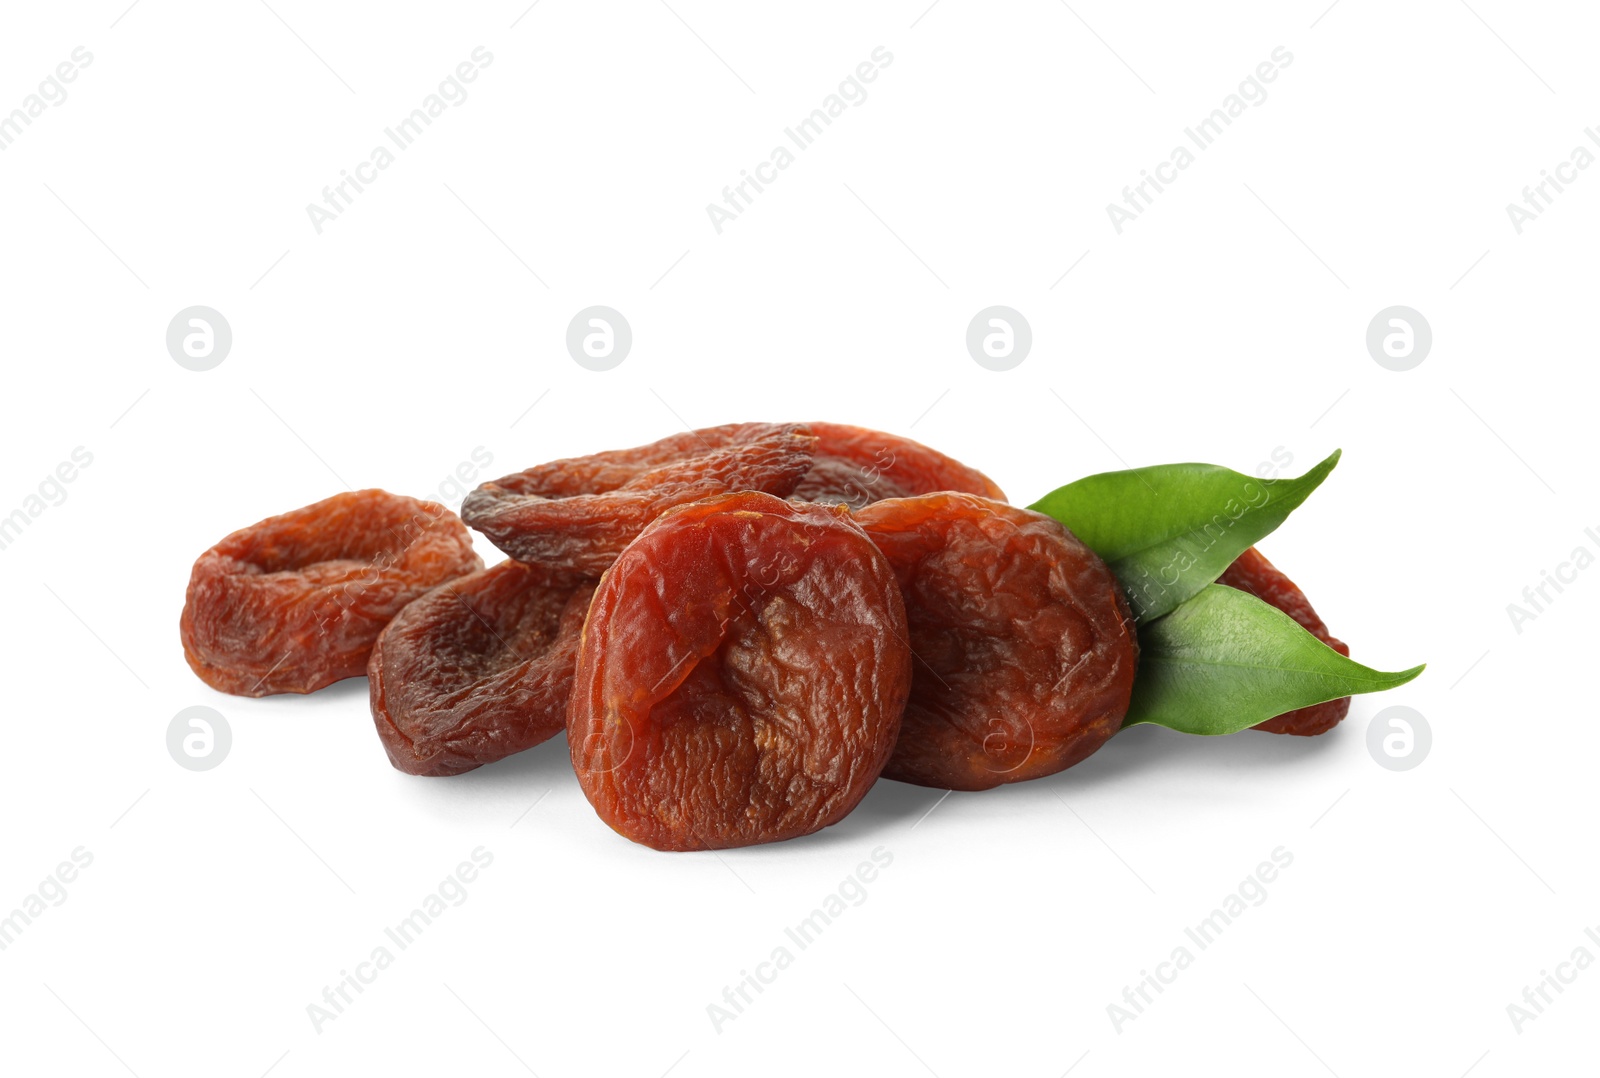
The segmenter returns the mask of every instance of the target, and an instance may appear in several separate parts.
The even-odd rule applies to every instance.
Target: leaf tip
[[[1412,681],[1426,669],[1427,664],[1423,663],[1408,669],[1394,673],[1390,676],[1395,679],[1390,687],[1398,687]]]
[[[1332,472],[1342,458],[1342,448],[1335,448],[1330,454],[1307,472],[1307,476],[1318,475],[1318,482]]]

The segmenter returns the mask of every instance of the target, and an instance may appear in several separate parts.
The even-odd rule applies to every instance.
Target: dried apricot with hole
[[[1332,636],[1301,590],[1253,546],[1239,556],[1219,578],[1218,582],[1253,595],[1287,614],[1314,636],[1347,658],[1349,646]],[[1312,736],[1327,732],[1343,720],[1349,710],[1350,698],[1346,697],[1305,707],[1275,717],[1251,728],[1273,733]]]
[[[861,427],[821,422],[807,424],[817,439],[814,464],[790,496],[810,502],[843,502],[855,508],[886,498],[906,497],[941,491],[958,491],[1005,501],[1005,495],[989,477],[937,451],[909,439]]]
[[[873,784],[893,747],[912,675],[902,600],[891,567],[843,507],[796,503],[745,491],[672,509],[650,524],[605,573],[591,604],[579,652],[567,737],[580,784],[603,821],[629,839],[662,850],[718,849],[780,840],[812,833],[845,817]]]
[[[343,493],[232,533],[199,557],[193,567],[179,628],[187,661],[201,679],[219,691],[248,696],[310,692],[339,680],[362,675],[377,634],[403,606],[439,584],[483,567],[459,518],[441,505],[373,489]]]
[[[555,461],[480,485],[464,502],[461,517],[507,554],[519,560],[598,575],[649,522],[671,507],[732,491],[753,490],[786,497],[812,465],[815,439],[803,424],[730,424],[688,432],[639,447]]]
[[[939,788],[977,790],[1056,773],[1086,758],[1118,730],[1129,705],[1138,654],[1133,622],[1120,585],[1108,567],[1061,524],[1041,514],[981,497],[954,492],[876,502],[856,512],[854,517],[890,561],[903,591],[914,663],[912,688],[895,751],[884,771],[884,777]]]
[[[407,606],[385,628],[372,652],[368,670],[372,712],[386,752],[395,768],[411,774],[437,776],[458,774],[537,745],[564,729],[579,639],[594,582],[589,578],[509,560],[489,569],[444,584]]]

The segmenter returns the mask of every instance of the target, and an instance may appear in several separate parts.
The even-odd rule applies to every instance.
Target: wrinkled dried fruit
[[[887,557],[902,587],[915,662],[913,682],[898,743],[883,776],[942,789],[977,790],[1056,773],[1084,759],[1115,733],[1127,711],[1137,662],[1137,637],[1121,587],[1109,568],[1062,525],[1039,513],[967,494],[941,493],[873,503],[854,515]]]
[[[972,493],[1005,502],[1005,495],[995,483],[980,472],[915,441],[866,428],[821,422],[807,424],[817,439],[814,464],[795,489],[791,497],[810,502],[843,502],[856,509],[878,500],[945,491]]]
[[[1346,657],[1350,654],[1348,645],[1332,636],[1301,590],[1253,546],[1239,556],[1216,582],[1248,593],[1282,611],[1318,639]],[[1273,733],[1312,736],[1328,732],[1348,714],[1350,698],[1344,697],[1291,711],[1258,724],[1251,728]]]
[[[411,774],[437,776],[458,774],[535,746],[564,730],[578,645],[593,584],[591,579],[512,560],[436,588],[401,611],[377,639],[368,668],[372,714],[388,757],[397,769]]]
[[[912,675],[904,610],[893,571],[843,507],[793,503],[747,491],[672,509],[644,530],[606,573],[589,608],[569,712],[568,741],[581,786],[603,820],[623,836],[660,850],[726,849],[806,835],[835,822],[852,810],[878,776],[894,744]]]
[[[441,505],[373,489],[343,493],[235,532],[201,555],[193,567],[180,626],[185,656],[197,675],[214,689],[239,695],[258,696],[288,692],[305,693],[365,672],[370,651],[381,630],[403,606],[439,584],[483,567],[459,518]]]
[[[731,491],[750,490],[786,497],[811,467],[815,439],[803,424],[730,424],[688,432],[639,447],[550,462],[479,486],[463,503],[462,518],[507,554],[519,560],[598,576],[647,524],[669,508]]]

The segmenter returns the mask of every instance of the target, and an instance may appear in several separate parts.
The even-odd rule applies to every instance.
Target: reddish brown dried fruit
[[[752,490],[786,497],[811,466],[815,439],[803,424],[729,424],[680,434],[641,447],[555,461],[481,485],[463,502],[462,517],[514,559],[595,575],[601,573],[649,522],[669,508],[731,491]]]
[[[390,762],[404,773],[433,776],[456,775],[535,746],[564,730],[580,634],[594,583],[591,579],[510,560],[439,587],[401,610],[379,637],[368,666],[372,714]]]
[[[873,784],[893,747],[912,674],[903,604],[891,568],[844,508],[793,503],[747,491],[672,509],[644,530],[605,574],[592,602],[581,645],[569,717],[568,739],[581,786],[603,821],[627,838],[664,851],[728,848],[807,835],[844,817]]]
[[[1219,578],[1218,583],[1244,591],[1286,613],[1310,633],[1342,655],[1348,657],[1349,647],[1329,633],[1326,625],[1313,609],[1304,593],[1253,546],[1239,556]],[[1313,736],[1328,732],[1348,714],[1350,698],[1345,697],[1288,712],[1256,725],[1253,729],[1282,734]]]
[[[793,491],[792,498],[815,502],[842,501],[856,509],[875,501],[943,491],[965,492],[1005,501],[1005,495],[995,483],[980,472],[913,440],[865,428],[821,422],[807,424],[817,439],[814,465]]]
[[[977,790],[1056,773],[1086,758],[1118,730],[1128,708],[1137,661],[1137,640],[1122,589],[1108,567],[1062,525],[1039,513],[966,494],[940,493],[874,503],[854,515],[892,565],[902,587],[915,662],[913,684],[898,743],[883,776],[938,788]]]
[[[402,607],[438,584],[482,568],[468,532],[456,515],[440,505],[374,489],[343,493],[232,533],[198,558],[193,568],[179,627],[187,660],[200,679],[220,691],[251,697],[288,692],[305,693],[365,672],[370,651],[381,630]]]

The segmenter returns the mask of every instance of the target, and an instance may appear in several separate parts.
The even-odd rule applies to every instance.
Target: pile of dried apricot
[[[1237,474],[1203,465],[1204,493],[1132,511],[1120,477],[1179,483],[1187,473],[1107,473],[1061,489],[1031,508],[1014,507],[990,478],[930,448],[897,436],[833,423],[750,423],[691,431],[641,447],[551,462],[480,485],[455,515],[442,506],[373,490],[342,494],[230,534],[195,562],[180,625],[186,659],[207,685],[240,695],[305,692],[366,672],[379,740],[395,768],[414,775],[454,776],[566,733],[579,784],[600,817],[621,835],[660,850],[702,850],[751,845],[810,834],[845,817],[880,777],[944,789],[977,790],[1055,774],[1085,759],[1126,724],[1153,721],[1192,732],[1326,733],[1346,715],[1349,693],[1401,684],[1416,672],[1365,678],[1295,585],[1252,547],[1331,470],[1256,496]],[[1233,645],[1288,656],[1272,679],[1225,672]],[[1198,700],[1192,668],[1172,688],[1171,666],[1209,662],[1205,676],[1245,679]],[[462,521],[511,557],[485,570]],[[1211,508],[1244,524],[1202,545]],[[1185,511],[1201,523],[1162,518]]]

